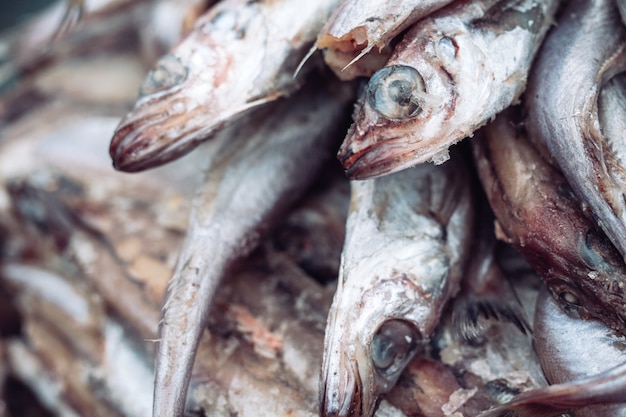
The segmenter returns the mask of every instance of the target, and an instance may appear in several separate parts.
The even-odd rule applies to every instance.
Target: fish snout
[[[195,142],[181,140],[185,135],[193,133],[189,126],[192,114],[173,114],[168,111],[164,111],[143,116],[128,117],[122,120],[114,133],[109,150],[113,163],[114,168],[120,171],[131,172],[136,172],[159,166],[175,159],[189,152],[195,146]]]
[[[148,155],[151,148],[151,143],[155,140],[145,126],[158,116],[152,116],[128,121],[123,120],[115,131],[110,145],[109,152],[115,169],[120,171],[131,172],[139,171],[150,167]]]
[[[335,366],[325,366],[320,383],[320,413],[321,417],[336,417],[363,416],[362,385],[357,366],[355,361],[347,358],[345,354],[340,356],[339,361]]]

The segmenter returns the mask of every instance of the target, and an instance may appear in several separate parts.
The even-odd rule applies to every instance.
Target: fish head
[[[479,78],[489,79],[488,71],[480,61],[485,53],[465,40],[462,36],[448,36],[437,30],[416,37],[412,44],[400,43],[395,49],[404,48],[411,51],[410,60],[394,55],[386,66],[376,72],[370,79],[360,99],[354,122],[338,152],[338,158],[344,167],[349,178],[359,180],[378,177],[402,170],[426,161],[442,163],[449,158],[448,147],[467,136],[475,129],[476,117],[482,97],[489,93]]]
[[[223,12],[205,16],[188,36],[157,62],[147,75],[139,92],[139,97],[133,108],[121,121],[115,132],[110,145],[110,153],[115,169],[132,172],[139,171],[161,165],[186,154],[224,125],[227,117],[222,112],[224,98],[220,89],[224,84],[233,85],[232,54],[227,48],[229,41],[237,40],[238,32],[230,27],[244,24],[240,20],[246,20],[245,16],[233,16],[234,12]],[[229,91],[229,101],[242,92],[234,88]],[[239,85],[238,89],[247,89],[250,85]]]
[[[575,245],[576,263],[570,262],[564,266],[565,271],[558,272],[559,268],[553,266],[552,270],[548,269],[544,276],[548,289],[554,299],[569,316],[579,319],[599,319],[613,329],[626,335],[626,268],[620,254],[600,229],[592,228],[585,233],[581,233]],[[581,273],[572,274],[571,268],[579,268],[587,274]]]
[[[320,386],[320,411],[322,417],[372,416],[383,394],[392,389],[406,365],[424,346],[438,319],[437,311],[441,304],[441,295],[445,292],[450,262],[441,243],[428,240],[419,245],[412,244],[414,251],[409,255],[405,241],[388,247],[388,256],[380,263],[365,261],[348,271],[346,267],[349,262],[343,259],[339,285],[329,316],[326,333],[325,348]]]

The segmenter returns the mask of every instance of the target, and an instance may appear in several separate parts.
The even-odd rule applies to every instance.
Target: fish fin
[[[526,319],[522,309],[518,302],[506,302],[500,299],[496,299],[489,296],[482,297],[474,294],[470,294],[459,297],[455,302],[452,319],[454,327],[460,336],[469,341],[475,341],[479,339],[485,331],[489,323],[494,321],[511,323],[523,334],[532,334],[531,328]]]
[[[84,12],[84,0],[70,0],[67,5],[64,14],[55,31],[49,40],[51,45],[75,29],[82,17]]]
[[[481,413],[477,417],[555,417],[586,406],[620,403],[626,402],[626,362],[599,374],[579,380],[550,386],[521,393],[509,402]]]
[[[301,70],[311,57],[317,50],[318,49],[316,44],[315,43],[300,62],[297,67],[292,77],[295,79],[298,75]]]

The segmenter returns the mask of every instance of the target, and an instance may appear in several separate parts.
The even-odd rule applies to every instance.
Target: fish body
[[[114,134],[110,147],[110,152],[115,168],[124,171],[138,171],[157,166],[177,158],[190,151],[225,125],[238,117],[246,110],[295,91],[303,81],[304,74],[293,76],[298,64],[314,42],[318,32],[338,0],[327,0],[304,3],[296,0],[263,1],[227,0],[218,3],[199,19],[190,34],[167,54],[161,58],[147,76],[133,110],[124,117]]]
[[[484,413],[480,417],[508,416],[513,415],[523,417],[557,417],[567,413],[575,417],[623,417],[626,413],[626,337],[613,331],[601,322],[596,320],[583,320],[571,315],[558,304],[544,287],[539,293],[535,315],[534,330],[534,344],[547,378],[554,385],[526,392],[516,397],[509,403]]]
[[[152,67],[159,58],[164,55],[191,32],[196,22],[212,4],[214,0],[159,0],[154,2],[148,13],[142,14],[140,23],[139,34],[141,41],[141,53],[145,62],[149,63],[148,67]]]
[[[348,176],[353,179],[371,178],[395,172],[426,161],[441,163],[448,159],[448,147],[470,135],[497,113],[515,102],[524,90],[531,62],[550,24],[558,2],[550,1],[527,0],[523,1],[466,1],[456,2],[420,21],[405,35],[386,65],[372,76],[362,97],[360,108],[338,154]]]
[[[353,95],[350,86],[324,79],[291,98],[278,101],[230,131],[224,131],[224,137],[217,142],[220,146],[206,175],[206,180],[194,198],[187,235],[171,280],[163,309],[157,358],[153,417],[181,416],[196,348],[206,322],[208,311],[217,287],[224,276],[234,263],[253,249],[265,231],[279,220],[279,216],[312,182],[323,162],[331,155]]]
[[[393,6],[377,0],[343,0],[333,12],[325,26],[321,30],[316,43],[316,48],[323,50],[325,61],[340,79],[348,80],[361,76],[371,76],[374,72],[382,67],[391,54],[390,41],[411,25],[436,10],[450,3],[452,0],[406,0],[393,2]]]
[[[595,376],[604,373],[621,364],[626,364],[626,337],[613,331],[597,320],[583,320],[570,316],[550,297],[546,291],[542,291],[539,296],[535,318],[535,346],[548,380],[554,384],[565,383]],[[575,417],[602,417],[626,415],[626,367],[622,366],[624,370],[615,374],[615,379],[605,385],[606,392],[600,388],[595,392],[596,400],[591,395],[579,404],[583,409],[574,412]],[[612,394],[608,391],[621,386],[621,396],[617,394],[615,400],[623,404],[600,407],[584,407],[588,403],[609,401]]]
[[[598,95],[603,85],[616,74],[626,69],[626,28],[620,19],[615,0],[576,1],[568,3],[554,31],[550,33],[543,45],[529,80],[526,103],[529,138],[536,142],[543,153],[550,156],[563,172],[575,193],[623,256],[626,257],[626,171],[615,155],[617,148],[604,133],[598,117]],[[610,117],[625,118],[617,112]]]
[[[520,124],[514,108],[498,116],[494,122],[483,129],[484,136],[472,143],[479,176],[497,220],[499,237],[519,250],[546,283],[553,296],[562,307],[583,318],[597,318],[618,332],[626,333],[626,267],[620,255],[602,231],[586,216],[562,174],[544,159],[522,131],[515,128]]]
[[[320,392],[321,416],[328,417],[356,415],[372,416],[382,395],[393,387],[402,370],[434,332],[446,301],[457,292],[473,228],[473,203],[467,173],[461,160],[454,159],[444,166],[424,165],[385,178],[351,182],[351,201],[337,289],[327,322]]]

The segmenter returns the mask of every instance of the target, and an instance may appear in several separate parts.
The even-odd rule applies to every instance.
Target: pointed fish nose
[[[339,366],[325,366],[321,380],[320,395],[320,413],[321,417],[338,417],[363,416],[363,407],[361,395],[361,382],[358,374],[356,365],[353,361],[345,360],[344,354],[339,360]]]
[[[183,142],[176,137],[169,134],[170,130],[182,126],[187,117],[170,116],[165,112],[138,118],[123,119],[114,133],[110,146],[109,151],[115,169],[126,172],[137,172],[156,167],[173,160],[191,151],[196,143],[191,141]]]

